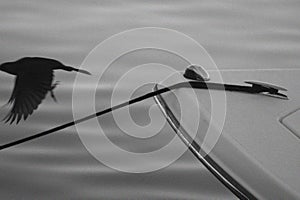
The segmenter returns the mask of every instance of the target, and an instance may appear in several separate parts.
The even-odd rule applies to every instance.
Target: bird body
[[[56,60],[50,58],[36,57],[24,57],[14,62],[10,62],[4,63],[0,66],[0,70],[8,73],[13,75],[17,75],[21,73],[35,73],[39,72],[40,73],[44,71],[45,70],[57,70],[59,69],[67,71],[82,71],[82,73],[85,73],[90,75],[90,73],[83,70],[82,70],[67,66]]]
[[[17,124],[22,118],[26,120],[28,116],[32,114],[38,107],[49,91],[51,93],[51,97],[56,101],[53,91],[57,84],[58,83],[53,84],[54,75],[53,71],[56,70],[74,71],[90,75],[91,74],[87,71],[67,66],[56,60],[48,58],[38,57],[24,57],[14,62],[10,62],[4,63],[0,66],[0,70],[10,74],[16,76],[14,89],[8,102],[8,104],[13,104],[12,108],[9,114],[4,118],[5,122],[13,123],[16,119]]]

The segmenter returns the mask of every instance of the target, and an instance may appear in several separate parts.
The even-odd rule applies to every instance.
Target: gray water
[[[112,35],[129,29],[141,27],[161,27],[177,30],[193,38],[205,47],[221,70],[234,69],[268,69],[299,68],[300,46],[299,1],[284,0],[266,1],[110,1],[41,1],[35,0],[21,1],[21,0],[0,1],[0,62],[15,60],[24,56],[41,56],[55,58],[69,65],[79,66],[87,55],[96,45]],[[231,199],[235,197],[209,173],[189,152],[184,153],[178,160],[165,168],[154,172],[138,174],[123,173],[110,168],[97,161],[84,147],[74,127],[72,127],[55,134],[0,152],[0,199]],[[56,72],[56,80],[61,80],[61,85],[55,90],[59,103],[55,104],[49,96],[45,99],[37,112],[25,122],[15,125],[0,124],[0,143],[3,144],[50,128],[72,120],[72,92],[75,75],[63,72]],[[99,120],[110,135],[110,139],[116,144],[124,149],[134,152],[145,152],[159,148],[174,137],[174,133],[167,123],[160,133],[160,139],[138,140],[124,135],[114,123],[110,114]],[[123,68],[114,67],[97,93],[97,109],[108,107],[111,91],[110,83],[126,69],[133,67],[132,58],[122,62]],[[13,86],[13,77],[0,72],[0,105],[6,104]],[[148,100],[135,106],[132,110],[134,120],[141,125],[149,123],[147,112],[154,100]],[[163,55],[150,51],[135,57],[153,55],[158,61]],[[173,61],[169,59],[171,64],[176,65],[179,70],[185,69],[184,61]],[[9,110],[5,106],[0,111],[1,119]],[[126,93],[130,86],[124,86],[122,92]],[[154,162],[161,162],[161,158],[157,158]]]

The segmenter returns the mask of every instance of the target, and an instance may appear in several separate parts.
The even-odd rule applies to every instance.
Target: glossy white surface
[[[276,84],[281,85],[288,89],[287,93],[290,100],[286,100],[270,97],[265,95],[249,94],[237,92],[226,92],[226,119],[221,136],[214,148],[209,154],[219,165],[235,179],[257,197],[261,199],[272,199],[277,198],[298,199],[300,196],[300,179],[299,175],[300,167],[300,150],[299,139],[288,129],[280,123],[280,119],[288,113],[299,108],[300,104],[300,85],[298,78],[300,75],[300,70],[262,70],[236,71],[232,71],[221,72],[225,83],[230,83],[243,84],[243,80],[251,78],[255,80],[264,81]],[[205,149],[208,144],[203,143],[209,122],[213,124],[216,122],[210,120],[212,116],[210,114],[211,106],[209,92],[201,90],[196,90],[198,100],[201,105],[197,106],[192,99],[191,89],[180,89],[174,94],[187,97],[185,101],[180,103],[181,109],[187,109],[191,112],[196,112],[200,108],[201,118],[197,135],[195,139]],[[167,95],[163,97],[177,117],[181,114],[178,113],[179,104],[174,105],[174,100]],[[191,118],[185,118],[180,121],[184,128],[189,130]],[[296,126],[298,117],[297,112],[290,121],[291,126]],[[213,82],[214,73],[211,72]]]

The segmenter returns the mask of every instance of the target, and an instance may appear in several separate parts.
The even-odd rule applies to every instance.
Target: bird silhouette
[[[84,74],[91,75],[88,71],[67,66],[56,60],[48,58],[38,57],[25,57],[13,62],[7,62],[0,65],[0,70],[10,74],[16,76],[14,88],[10,97],[7,104],[12,104],[12,107],[10,111],[3,120],[6,124],[8,121],[11,125],[15,120],[17,125],[23,117],[24,121],[25,120],[36,110],[46,96],[49,91],[54,101],[56,101],[53,91],[59,82],[53,84],[54,74],[54,70],[59,70],[72,71],[79,72]]]

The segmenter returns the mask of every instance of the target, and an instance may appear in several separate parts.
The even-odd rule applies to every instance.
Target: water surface
[[[99,43],[112,35],[129,29],[150,26],[169,28],[185,33],[203,45],[213,58],[221,70],[234,69],[279,69],[299,67],[300,48],[299,1],[180,1],[75,1],[64,1],[13,0],[0,2],[0,62],[15,60],[24,56],[39,56],[52,57],[70,65],[79,66],[90,51]],[[235,197],[222,185],[188,152],[168,167],[158,171],[144,174],[131,174],[119,172],[100,163],[90,155],[81,142],[75,128],[69,128],[58,133],[0,152],[0,199],[146,199],[231,199]],[[48,96],[39,109],[26,123],[11,126],[1,123],[0,128],[1,135],[0,140],[2,144],[52,127],[72,120],[72,92],[75,75],[57,71],[56,79],[61,81],[61,85],[57,88],[56,93],[59,103],[55,103]],[[145,141],[130,139],[119,130],[112,120],[112,116],[108,115],[101,119],[106,131],[111,133],[110,139],[123,148],[135,152],[150,151],[160,147],[175,136],[168,124],[159,132],[162,140],[153,138]],[[111,88],[110,83],[126,69],[133,67],[133,61],[129,59],[123,62],[123,68],[114,67],[97,92],[99,98],[96,107],[100,109],[108,106]],[[13,77],[0,72],[0,103],[5,105],[13,86]],[[135,120],[142,125],[148,123],[149,117],[146,111],[153,103],[153,99],[134,106],[133,112]],[[168,59],[170,64],[181,70],[185,67],[184,62]],[[0,118],[4,117],[9,108],[5,107],[0,110]],[[159,61],[160,57],[152,52],[143,55],[151,55]],[[129,86],[123,86],[123,93],[127,91]],[[160,157],[152,162],[161,162]],[[83,85],[82,90],[90,88]]]

